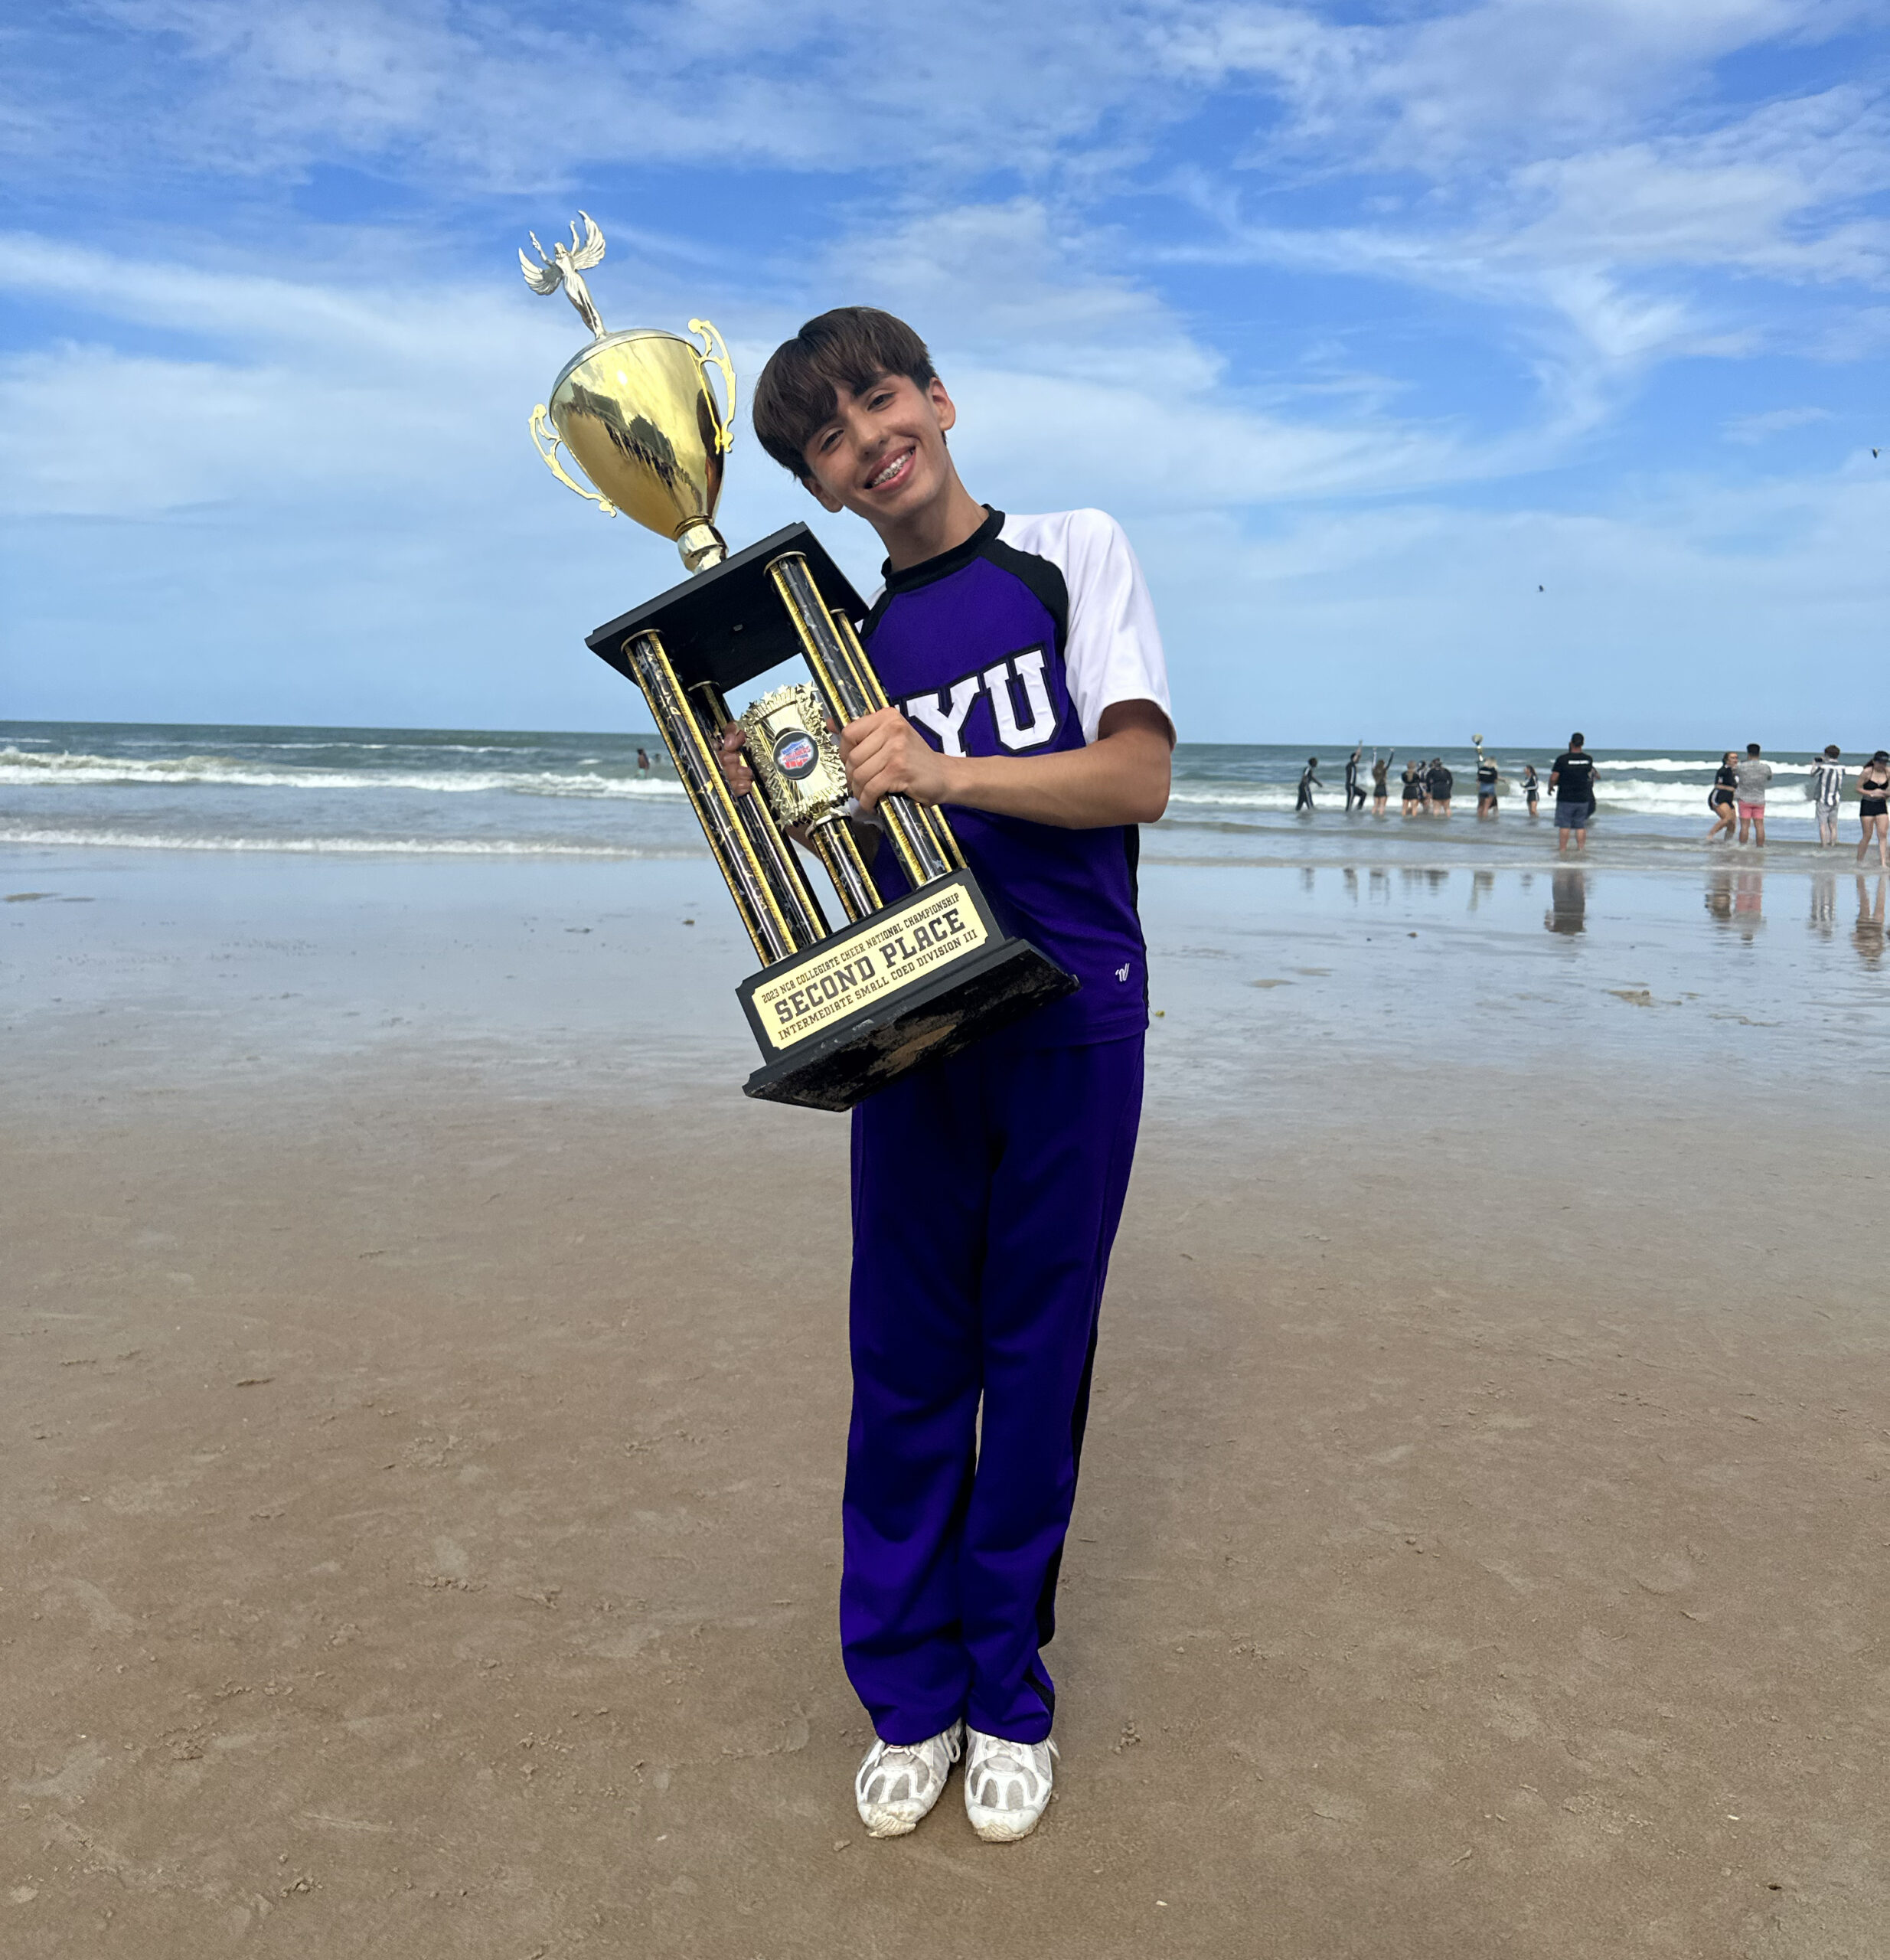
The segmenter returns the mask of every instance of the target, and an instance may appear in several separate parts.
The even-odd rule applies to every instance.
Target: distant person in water
[[[1366,794],[1359,781],[1362,751],[1356,747],[1351,753],[1346,765],[1344,779],[1346,802],[1346,814],[1350,817],[1356,808],[1362,812],[1366,802]]]
[[[1821,756],[1813,758],[1813,783],[1814,805],[1820,847],[1836,845],[1838,842],[1838,822],[1839,808],[1846,773],[1841,764],[1841,752],[1837,744],[1827,744]]]
[[[1595,806],[1594,760],[1585,753],[1584,736],[1578,731],[1572,735],[1568,747],[1552,763],[1549,781],[1557,797],[1558,855],[1566,851],[1572,834],[1578,851],[1585,849],[1585,833]]]
[[[1422,808],[1424,792],[1422,778],[1416,764],[1413,763],[1407,765],[1402,779],[1402,813],[1407,818],[1417,813]]]
[[[1386,812],[1389,786],[1388,780],[1391,756],[1380,760],[1375,757],[1372,767],[1372,795],[1373,815],[1383,817]]]
[[[1425,788],[1432,815],[1448,818],[1454,777],[1440,757],[1434,758],[1425,776]]]
[[[1735,752],[1729,750],[1723,753],[1722,760],[1709,793],[1709,805],[1715,820],[1705,841],[1713,841],[1722,834],[1728,842],[1733,839],[1736,820],[1737,755]]]
[[[1890,753],[1880,748],[1859,772],[1858,783],[1862,834],[1856,859],[1860,864],[1865,862],[1873,836],[1876,842],[1879,867],[1890,867]]]
[[[1771,765],[1762,760],[1761,744],[1754,741],[1748,744],[1746,756],[1737,763],[1735,773],[1738,822],[1738,842],[1745,844],[1750,830],[1754,846],[1762,848],[1765,844],[1765,799],[1767,789],[1774,773]]]
[[[1493,819],[1497,815],[1498,765],[1480,752],[1477,772],[1478,818]]]
[[[637,751],[636,766],[639,773],[647,773],[651,769],[650,759],[645,749],[640,746]]]
[[[1309,761],[1299,781],[1295,812],[1311,813],[1314,808],[1312,789],[1324,786],[1315,774],[1319,759],[1313,756]]]
[[[1528,815],[1533,819],[1537,817],[1540,785],[1535,765],[1531,763],[1524,765],[1520,785],[1526,799]]]

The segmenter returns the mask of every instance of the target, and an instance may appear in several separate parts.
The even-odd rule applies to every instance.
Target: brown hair
[[[858,394],[887,374],[903,374],[922,390],[936,377],[925,344],[912,328],[895,316],[875,308],[850,306],[833,309],[808,322],[769,358],[755,387],[752,412],[756,435],[769,455],[805,482],[810,477],[805,456],[806,444],[834,415],[840,386]]]

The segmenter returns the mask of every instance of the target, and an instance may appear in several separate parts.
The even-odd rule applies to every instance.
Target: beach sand
[[[9,863],[4,956],[5,1548],[0,1949],[23,1956],[452,1955],[1203,1955],[1309,1960],[1659,1955],[1872,1960],[1890,1922],[1890,1515],[1880,1171],[1843,1031],[1781,1079],[1727,971],[1696,1027],[1633,994],[1594,909],[1591,946],[1480,927],[1461,995],[1356,1045],[1317,1007],[1321,963],[1281,924],[1259,955],[1200,936],[1218,886],[1151,879],[1158,1002],[1144,1141],[1113,1273],[1056,1642],[1059,1795],[1034,1838],[1000,1850],[971,1836],[957,1788],[912,1838],[867,1841],[850,1790],[868,1730],[841,1670],[834,1629],[845,1388],[845,1125],[743,1102],[733,925],[701,867],[611,867],[532,889],[369,867],[108,865],[103,856]],[[1502,1037],[1465,1044],[1474,1004],[1503,988],[1549,1004],[1491,1016]],[[1329,948],[1325,977],[1356,974],[1363,944]]]

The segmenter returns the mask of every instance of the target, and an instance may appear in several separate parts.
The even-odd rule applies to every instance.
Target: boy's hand
[[[717,756],[732,793],[739,798],[754,788],[755,778],[743,752],[746,733],[739,722],[733,721],[723,731],[718,746]]]
[[[888,706],[851,723],[840,734],[841,750],[849,786],[864,810],[874,810],[883,796],[899,792],[924,804],[937,805],[948,798],[948,760],[934,750],[899,709]]]

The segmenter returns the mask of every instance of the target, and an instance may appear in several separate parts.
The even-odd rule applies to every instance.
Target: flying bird
[[[1872,452],[1873,458],[1879,457],[1880,452],[1879,449],[1873,447]]]
[[[1546,591],[1546,587],[1539,583],[1538,592],[1542,592]]]
[[[549,257],[534,233],[528,234],[532,246],[538,252],[540,263],[535,266],[521,247],[518,256],[526,282],[536,293],[550,294],[562,284],[570,300],[597,338],[603,338],[605,332],[599,315],[581,275],[583,270],[595,267],[604,258],[606,246],[603,235],[588,214],[580,211],[585,232],[580,243],[577,223],[572,223],[570,245],[557,241]]]

